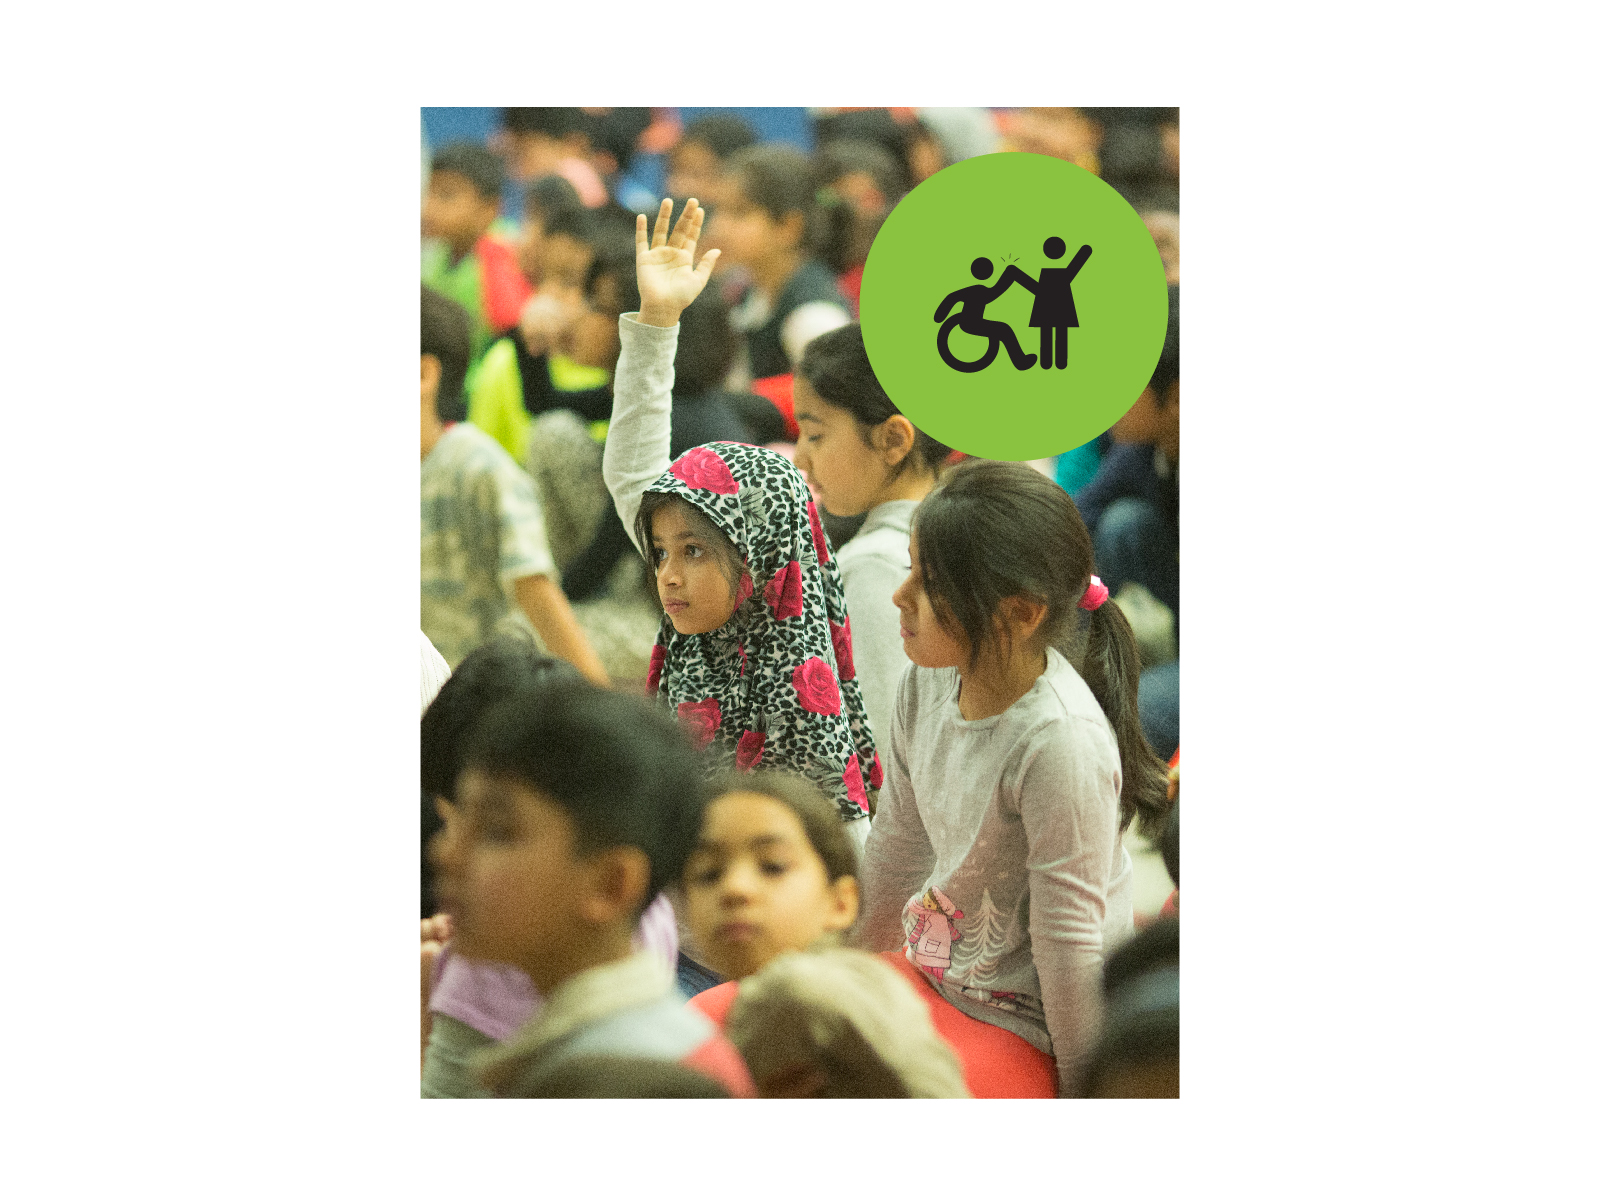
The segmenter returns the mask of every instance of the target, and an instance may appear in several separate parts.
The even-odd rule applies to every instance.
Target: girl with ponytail
[[[1095,575],[1091,538],[1067,493],[1025,464],[973,460],[954,469],[917,509],[911,532],[911,574],[894,595],[910,668],[900,683],[883,754],[884,786],[865,851],[860,944],[880,951],[902,949],[946,1000],[968,1014],[1009,1031],[1056,1058],[1059,1094],[1072,1095],[1078,1069],[1095,1040],[1102,958],[1133,931],[1130,862],[1120,835],[1137,818],[1146,835],[1158,835],[1167,810],[1165,768],[1143,737],[1137,714],[1138,652],[1127,622]],[[912,944],[928,896],[938,893],[954,935]]]

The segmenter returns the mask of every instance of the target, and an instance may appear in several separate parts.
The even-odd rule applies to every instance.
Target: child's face
[[[797,375],[794,382],[794,411],[800,434],[794,457],[795,466],[804,472],[820,503],[833,515],[851,517],[873,507],[892,472],[886,461],[864,441],[862,428],[851,413],[822,399],[805,378]]]
[[[458,786],[456,819],[433,849],[441,908],[452,916],[455,947],[465,956],[515,964],[537,981],[564,976],[564,963],[572,959],[573,943],[586,933],[579,908],[590,882],[585,860],[574,851],[575,829],[565,811],[522,784],[467,771]]]
[[[774,219],[767,210],[751,203],[736,182],[730,182],[724,200],[709,217],[705,229],[706,241],[723,251],[722,260],[749,265],[762,261],[777,250],[791,248],[798,240],[799,232]]]
[[[724,625],[737,607],[737,597],[715,556],[717,548],[689,518],[682,505],[674,503],[657,510],[651,520],[651,546],[657,569],[657,587],[664,609],[678,632],[687,635],[709,632]]]
[[[526,212],[521,233],[516,246],[519,268],[529,283],[537,286],[540,280],[540,265],[544,240],[543,222],[539,214],[531,210]]]
[[[498,212],[498,201],[482,197],[470,180],[455,171],[437,170],[432,172],[423,205],[422,218],[423,236],[443,239],[459,252],[465,252],[488,230]]]
[[[966,636],[958,629],[954,633],[943,628],[936,617],[932,603],[924,587],[920,572],[917,535],[914,530],[910,541],[911,572],[891,598],[899,610],[903,646],[909,659],[918,666],[933,668],[954,666],[966,668],[970,648]]]
[[[722,162],[709,147],[697,141],[683,141],[670,152],[666,188],[669,195],[684,199],[697,198],[703,207],[710,209],[721,203],[726,197],[725,175]]]
[[[551,288],[581,298],[585,279],[593,257],[593,250],[590,245],[566,233],[556,233],[544,239],[540,247],[540,289]]]
[[[827,932],[844,932],[855,920],[858,902],[857,881],[847,875],[830,884],[824,862],[811,845],[798,816],[783,803],[758,793],[736,791],[720,797],[707,807],[698,843],[685,869],[686,920],[708,965],[731,978],[745,978],[784,951],[804,949]]]
[[[564,141],[539,132],[509,134],[508,169],[515,179],[524,181],[555,173],[563,160],[575,154],[571,139]]]

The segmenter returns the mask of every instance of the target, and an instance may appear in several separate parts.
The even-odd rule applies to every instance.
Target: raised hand
[[[647,239],[647,217],[640,213],[636,223],[636,271],[641,300],[639,323],[667,327],[677,324],[679,315],[704,289],[720,250],[710,250],[695,264],[694,253],[704,219],[704,211],[695,199],[688,200],[683,213],[668,235],[673,206],[671,199],[663,199],[656,219],[653,236]]]

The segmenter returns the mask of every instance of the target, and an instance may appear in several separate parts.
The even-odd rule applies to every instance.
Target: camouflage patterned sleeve
[[[508,583],[519,578],[541,574],[556,577],[556,569],[548,547],[543,517],[531,478],[519,467],[508,459],[505,468],[496,472],[496,489],[500,535],[499,573],[502,580]]]

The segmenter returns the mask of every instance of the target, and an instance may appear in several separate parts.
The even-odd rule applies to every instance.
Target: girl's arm
[[[1054,722],[1041,730],[1036,744],[1028,747],[1015,787],[1028,846],[1029,928],[1044,1013],[1057,1064],[1060,1095],[1073,1095],[1080,1065],[1092,1047],[1099,1021],[1103,941],[1108,889],[1122,860],[1119,828],[1117,747],[1107,730],[1070,715],[1065,724]]]
[[[910,736],[915,735],[915,708],[912,702],[918,669],[913,667],[902,677],[889,735],[879,752],[884,769],[884,783],[865,849],[861,875],[863,901],[854,944],[871,951],[898,950],[907,940],[901,916],[908,900],[926,884],[936,858],[919,813],[904,754]]]
[[[645,215],[639,215],[636,230],[636,268],[641,298],[640,312],[619,317],[621,352],[614,377],[612,414],[603,459],[603,475],[623,525],[640,552],[633,525],[645,490],[670,466],[671,395],[679,313],[702,291],[719,251],[709,251],[696,267],[692,262],[704,212],[690,199],[669,239],[668,229],[673,203],[663,200],[652,239],[647,240]]]

